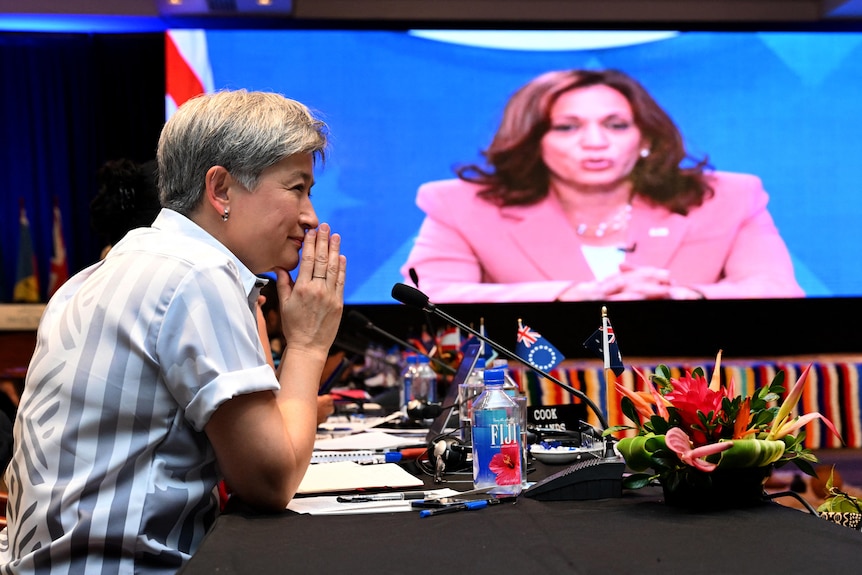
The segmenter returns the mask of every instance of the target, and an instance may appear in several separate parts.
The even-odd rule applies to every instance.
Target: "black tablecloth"
[[[519,574],[654,574],[669,575],[769,573],[783,574],[855,573],[862,554],[862,533],[773,502],[751,508],[709,512],[690,512],[664,505],[659,488],[648,488],[638,491],[625,491],[622,498],[600,500],[543,502],[522,497],[514,504],[501,504],[484,509],[420,518],[416,512],[334,516],[297,515],[291,512],[265,516],[241,511],[222,515],[182,574],[261,574],[276,573],[331,574],[400,573],[438,575],[463,568],[472,573]]]

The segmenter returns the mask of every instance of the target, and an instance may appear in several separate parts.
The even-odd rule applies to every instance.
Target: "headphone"
[[[472,451],[472,447],[463,443],[460,439],[450,433],[437,436],[429,442],[423,454],[415,460],[415,464],[422,473],[434,477],[434,483],[445,483],[444,474],[463,472],[472,466],[468,458]]]
[[[474,450],[472,447],[464,444],[461,440],[456,437],[448,436],[443,436],[431,442],[431,452],[435,459],[439,458],[445,466],[444,471],[461,471],[467,468],[467,454]]]

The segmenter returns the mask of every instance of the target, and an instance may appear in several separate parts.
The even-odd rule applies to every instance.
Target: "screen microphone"
[[[393,342],[415,353],[429,358],[434,364],[447,373],[453,374],[457,371],[454,368],[434,357],[430,356],[418,348],[375,325],[365,316],[356,310],[351,310],[346,317],[347,321],[357,327],[371,331],[381,335]]]
[[[411,280],[416,287],[417,289],[419,286],[419,281],[418,274],[415,269],[416,268],[411,267],[410,269],[409,267],[409,276]]]
[[[585,402],[596,415],[603,429],[608,429],[608,423],[603,413],[593,401],[584,393],[564,383],[497,343],[489,339],[483,334],[439,309],[436,305],[430,302],[428,296],[417,289],[402,283],[397,283],[393,286],[391,294],[394,299],[406,305],[434,313],[446,321],[470,333],[489,345],[499,353],[524,365]]]

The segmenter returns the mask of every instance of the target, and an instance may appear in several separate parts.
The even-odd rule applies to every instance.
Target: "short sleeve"
[[[229,265],[190,269],[168,301],[163,324],[159,332],[156,348],[166,386],[185,413],[186,418],[196,430],[202,431],[211,416],[222,403],[239,395],[261,391],[278,389],[279,385],[272,368],[266,363],[255,320],[237,273]]]

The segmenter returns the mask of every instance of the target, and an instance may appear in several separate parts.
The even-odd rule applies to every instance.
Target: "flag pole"
[[[480,339],[479,356],[485,358],[485,344],[484,340]],[[480,326],[479,331],[484,337],[485,333],[484,317],[480,317]]]
[[[602,306],[601,310],[602,320],[603,361],[606,386],[605,395],[605,401],[604,410],[607,418],[610,414],[610,404],[611,392],[616,381],[616,375],[611,367],[610,348],[610,337],[608,333],[608,329],[609,321],[606,306]]]

